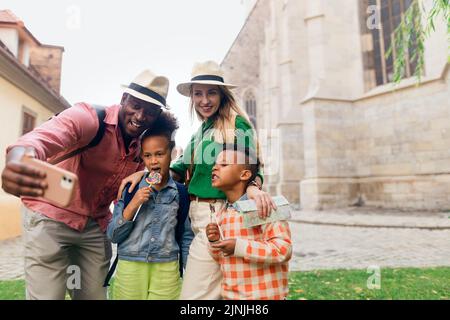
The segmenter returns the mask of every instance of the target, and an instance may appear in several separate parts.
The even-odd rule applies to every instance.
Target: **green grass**
[[[301,299],[314,300],[340,300],[344,299],[357,300],[375,299],[380,300],[423,300],[450,299],[450,267],[441,267],[439,268],[407,268],[395,269],[381,268],[381,289],[367,289],[367,280],[372,275],[363,270],[330,270],[303,272],[291,272],[289,281],[290,291],[289,300]],[[25,285],[23,280],[15,280],[13,281],[0,281],[0,300],[19,300],[25,298]]]
[[[0,300],[23,300],[25,297],[25,285],[24,280],[12,280],[10,281],[0,281]]]
[[[381,269],[381,278],[380,289],[368,289],[367,284],[367,280],[374,273],[369,273],[365,270],[335,270],[304,272],[295,272],[291,273],[289,282],[290,290],[289,300],[305,299],[312,300],[342,300],[340,299],[363,300],[369,299],[378,300],[423,300],[450,299],[450,267],[442,267],[440,268],[423,268]]]
[[[0,281],[0,300],[24,300],[25,298],[25,281],[23,280],[12,280],[10,281]],[[65,300],[71,300],[70,296],[67,292],[65,298]],[[114,279],[112,279],[110,283],[113,284]],[[110,290],[111,286],[107,289]]]

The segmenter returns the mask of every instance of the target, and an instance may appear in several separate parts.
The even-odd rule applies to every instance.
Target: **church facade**
[[[443,18],[436,19],[436,29],[425,42],[424,70],[419,86],[417,78],[413,76],[417,63],[413,58],[413,51],[406,52],[410,62],[405,67],[406,78],[393,86],[393,60],[385,56],[392,40],[392,33],[412,0],[342,0],[336,1],[314,0],[252,0],[252,8],[242,29],[222,62],[227,81],[237,84],[236,95],[249,114],[257,130],[263,152],[265,185],[272,194],[283,194],[292,202],[308,209],[323,209],[359,205],[418,210],[450,210],[450,98],[447,26]],[[422,6],[430,8],[433,0],[420,0]]]

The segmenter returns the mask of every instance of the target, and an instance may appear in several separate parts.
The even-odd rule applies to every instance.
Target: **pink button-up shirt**
[[[144,166],[139,157],[140,147],[138,139],[132,139],[127,152],[122,136],[118,118],[120,105],[114,105],[106,108],[105,127],[105,133],[101,141],[98,145],[60,163],[56,165],[78,175],[79,181],[73,200],[69,206],[65,208],[52,204],[41,198],[22,197],[22,201],[26,207],[65,224],[74,229],[82,231],[87,223],[89,217],[93,218],[105,232],[111,218],[110,205],[115,198],[122,179],[137,171],[142,170]],[[64,111],[31,132],[21,137],[15,144],[8,147],[7,151],[16,146],[29,146],[35,149],[37,158],[46,161],[52,158],[57,157],[87,145],[96,135],[98,128],[98,120],[95,110],[85,103],[80,103]]]

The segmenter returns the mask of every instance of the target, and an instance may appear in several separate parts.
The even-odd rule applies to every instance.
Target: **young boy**
[[[223,276],[222,285],[222,295],[224,299],[254,300],[269,299],[285,299],[288,293],[288,262],[291,257],[292,247],[289,225],[287,221],[277,221],[249,228],[243,227],[243,215],[236,210],[234,203],[239,200],[248,200],[245,191],[248,183],[253,180],[257,173],[259,164],[254,155],[249,149],[241,150],[228,146],[218,156],[212,172],[212,185],[226,193],[227,202],[223,209],[216,215],[217,223],[213,220],[206,228],[206,234],[210,242],[209,249],[213,258],[219,262]]]
[[[107,229],[107,234],[113,243],[118,243],[118,262],[113,291],[113,299],[154,300],[161,300],[178,299],[181,287],[179,264],[179,254],[185,264],[193,235],[188,218],[184,215],[185,221],[180,221],[179,209],[180,205],[190,205],[182,202],[184,193],[188,199],[186,190],[181,192],[182,185],[175,183],[169,173],[169,167],[171,160],[171,153],[175,144],[172,138],[172,134],[178,127],[177,120],[168,112],[161,114],[164,120],[159,127],[143,132],[141,139],[141,158],[150,173],[155,172],[161,174],[161,183],[150,185],[145,174],[139,185],[139,189],[126,205],[128,187],[124,191],[122,197],[115,206],[112,220]],[[176,240],[177,223],[184,223],[184,228],[181,232],[181,239]]]

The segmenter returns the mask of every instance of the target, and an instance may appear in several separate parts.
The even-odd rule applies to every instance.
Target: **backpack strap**
[[[178,190],[179,196],[179,207],[177,213],[177,223],[175,233],[175,238],[178,244],[180,252],[179,257],[179,266],[180,276],[183,277],[183,269],[184,265],[183,264],[181,251],[182,247],[182,243],[185,226],[185,222],[187,217],[189,213],[190,201],[189,195],[186,187],[182,184],[175,181]]]
[[[118,261],[118,255],[116,252],[116,256],[114,260],[114,261],[110,267],[110,269],[109,269],[106,277],[104,281],[103,287],[107,287],[111,285],[109,283],[111,279],[113,274],[114,274]]]
[[[89,144],[85,146],[75,150],[69,153],[48,162],[53,165],[54,165],[72,157],[86,150],[87,149],[94,147],[99,144],[99,143],[103,137],[105,132],[105,125],[104,120],[106,116],[106,112],[104,108],[100,106],[96,105],[92,105],[92,106],[95,110],[97,115],[99,126],[97,132],[95,136],[90,142]]]

